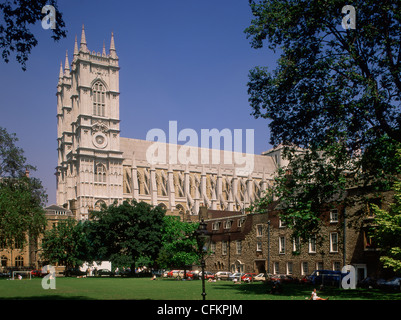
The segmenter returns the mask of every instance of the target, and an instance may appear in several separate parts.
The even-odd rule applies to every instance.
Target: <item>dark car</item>
[[[317,284],[330,285],[337,285],[345,274],[341,273],[341,271],[325,270],[315,270],[308,278],[309,282],[315,285]]]
[[[396,277],[388,280],[379,279],[377,282],[378,287],[380,288],[399,291],[401,290],[401,277]]]
[[[87,273],[84,271],[82,271],[78,268],[72,268],[70,269],[66,269],[64,272],[64,276],[67,277],[82,276],[86,276]]]
[[[374,278],[368,277],[366,277],[358,283],[358,286],[362,288],[376,288],[377,286],[377,282]]]

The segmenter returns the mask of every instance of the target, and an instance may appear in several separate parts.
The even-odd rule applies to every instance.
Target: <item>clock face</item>
[[[102,145],[104,143],[105,139],[103,136],[99,135],[94,139],[96,139],[96,143],[100,145]]]
[[[98,148],[105,148],[107,145],[107,140],[106,136],[102,133],[97,133],[93,138],[93,144]]]

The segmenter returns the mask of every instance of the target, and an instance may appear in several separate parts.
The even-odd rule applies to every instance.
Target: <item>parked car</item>
[[[270,280],[273,275],[272,274],[260,273],[254,277],[254,280],[257,281],[263,281]]]
[[[199,273],[201,272],[197,271],[187,271],[187,277],[190,279],[195,280],[193,279],[198,279],[200,278]]]
[[[377,282],[374,278],[368,277],[366,277],[358,283],[358,286],[362,288],[376,288],[377,286]]]
[[[207,271],[205,271],[205,276],[204,276],[206,280],[211,279],[215,279],[215,275],[211,272]],[[199,276],[201,280],[202,277],[202,272],[199,272]]]
[[[400,291],[401,289],[401,277],[394,277],[394,278],[387,280],[379,279],[377,282],[378,287],[380,288],[394,290]]]
[[[241,278],[245,273],[234,273],[230,275],[228,279],[232,281],[239,281]]]
[[[254,277],[258,274],[254,273],[245,273],[241,278],[242,281],[248,282],[253,281]]]
[[[47,274],[42,273],[42,271],[40,270],[32,270],[31,273],[32,277],[43,277]]]
[[[174,278],[178,277],[179,276],[179,272],[182,270],[172,270],[168,272],[167,276],[171,278],[171,277]]]
[[[328,284],[337,285],[342,278],[345,274],[342,274],[341,271],[325,270],[315,270],[308,278],[308,279],[311,283],[315,285],[318,284],[322,284],[326,285]]]
[[[85,276],[87,275],[86,271],[82,271],[78,268],[73,268],[71,269],[66,269],[64,272],[64,276],[68,277],[79,276]]]
[[[114,276],[114,272],[111,271],[107,269],[101,269],[97,271],[97,275],[100,276]]]
[[[225,271],[224,271],[220,271],[215,274],[215,278],[218,280],[229,280],[229,276],[233,273]]]

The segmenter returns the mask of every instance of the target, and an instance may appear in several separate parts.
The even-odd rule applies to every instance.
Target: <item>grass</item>
[[[41,279],[36,278],[31,280],[0,280],[0,299],[14,299],[83,300],[200,300],[202,287],[201,281],[179,281],[167,279],[152,281],[148,278],[112,278],[105,277],[101,278],[56,278],[56,289],[44,290],[41,285]],[[207,300],[304,300],[309,298],[313,287],[309,285],[285,285],[282,295],[273,295],[268,293],[268,287],[262,283],[244,284],[236,284],[226,281],[220,281],[213,283],[206,283]],[[323,297],[330,297],[330,300],[401,300],[401,292],[386,292],[376,289],[367,289],[345,290],[327,287],[324,291],[318,294]]]

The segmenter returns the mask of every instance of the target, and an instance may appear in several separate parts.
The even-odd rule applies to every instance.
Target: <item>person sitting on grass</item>
[[[330,298],[325,299],[318,296],[317,297],[316,289],[317,288],[315,288],[312,293],[311,298],[310,296],[309,300],[327,300]]]

